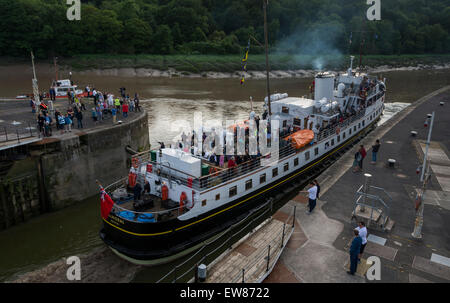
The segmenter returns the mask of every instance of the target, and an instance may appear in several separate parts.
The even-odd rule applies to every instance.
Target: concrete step
[[[384,228],[385,228],[385,231],[390,232],[395,224],[395,221],[390,218],[388,218],[387,222]]]

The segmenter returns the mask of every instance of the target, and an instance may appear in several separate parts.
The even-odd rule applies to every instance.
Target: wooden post
[[[295,226],[295,218],[296,210],[296,206],[294,206],[293,220],[292,227],[293,229]]]
[[[242,270],[242,283],[245,283],[244,277],[245,271],[244,267]]]
[[[270,271],[269,270],[270,256],[270,250],[271,246],[269,244],[268,249],[267,263],[266,272]]]

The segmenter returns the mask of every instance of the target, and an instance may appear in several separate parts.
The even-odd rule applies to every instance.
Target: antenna
[[[269,76],[269,72],[270,66],[269,68],[268,48],[268,39],[267,18],[267,8],[268,0],[263,0],[264,20],[264,25],[265,45],[266,66],[267,95],[268,97],[268,103],[269,117],[271,117],[271,104],[270,89]]]

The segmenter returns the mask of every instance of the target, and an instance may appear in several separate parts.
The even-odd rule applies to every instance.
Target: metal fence
[[[227,246],[229,249],[238,236],[239,240],[248,232],[248,228],[261,220],[261,218],[272,212],[273,208],[273,199],[269,199],[269,200],[244,218],[239,222],[231,226],[217,237],[204,245],[200,248],[190,257],[176,266],[155,283],[168,282],[175,283],[178,281],[187,281],[191,278],[195,277],[198,265],[204,263],[208,264],[212,262],[217,258],[217,254]],[[260,211],[262,211],[258,216],[249,221],[249,218]],[[215,246],[216,247],[207,253],[206,254],[207,249]],[[241,227],[243,223],[247,223],[245,226]],[[185,267],[189,267],[185,269],[181,273],[181,271]],[[190,266],[189,264],[194,264]]]
[[[13,143],[15,142],[20,143],[20,139],[21,140],[34,137],[40,138],[40,134],[39,130],[35,127],[30,123],[31,122],[27,123],[25,127],[24,126],[18,127],[20,126],[6,126],[0,127],[0,142],[9,142]]]

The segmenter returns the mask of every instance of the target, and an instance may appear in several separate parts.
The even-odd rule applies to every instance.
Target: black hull
[[[266,202],[268,198],[279,193],[280,189],[305,176],[310,172],[315,170],[333,155],[350,145],[367,133],[377,121],[374,121],[364,129],[354,135],[351,139],[329,151],[320,158],[273,182],[258,190],[199,216],[186,221],[176,219],[164,222],[152,223],[138,223],[126,221],[111,214],[103,223],[103,227],[100,233],[101,239],[109,246],[127,258],[140,261],[164,259],[179,254],[184,251],[196,246],[218,234],[248,216]]]

